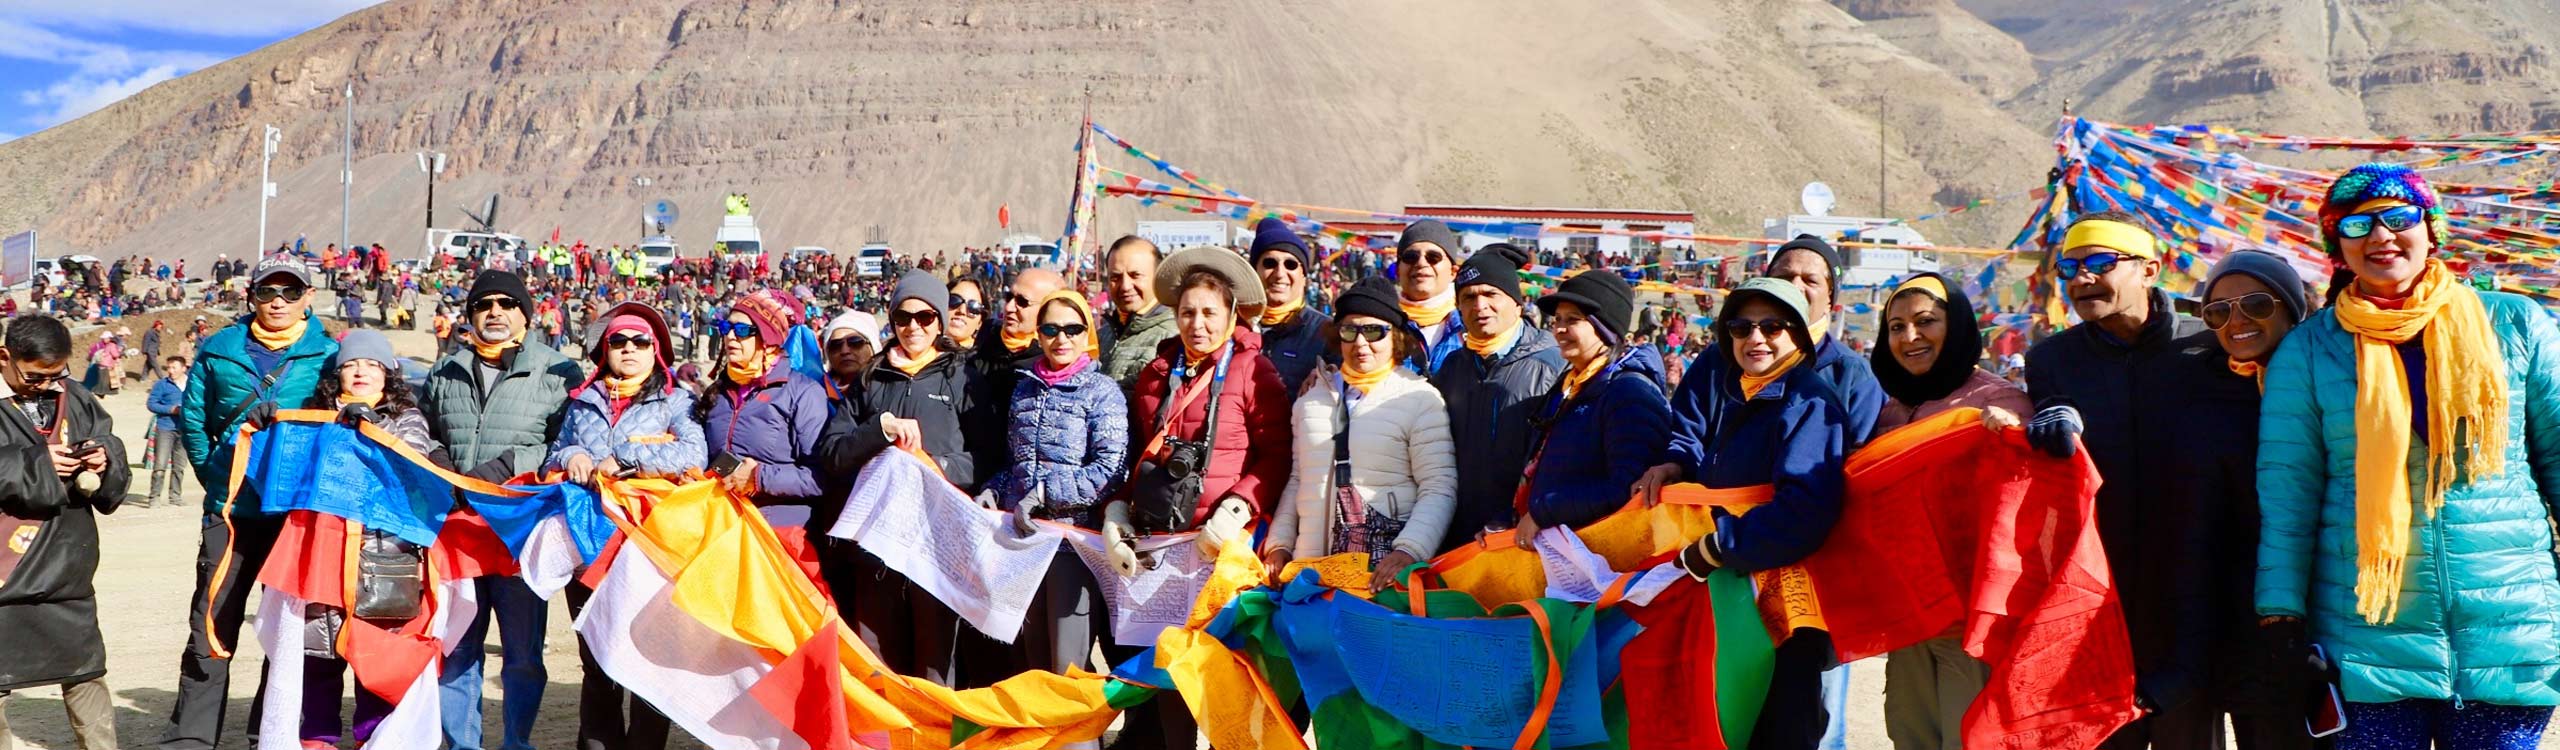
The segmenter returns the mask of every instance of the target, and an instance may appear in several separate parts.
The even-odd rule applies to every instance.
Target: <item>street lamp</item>
[[[432,213],[435,176],[445,170],[446,156],[443,152],[418,152],[417,156],[420,169],[427,176],[426,209],[424,226],[427,246],[426,259],[433,260],[435,256]]]
[[[273,157],[280,143],[281,130],[269,123],[264,129],[261,174],[261,194],[259,206],[259,237],[255,257],[265,257],[267,232],[268,200],[278,195],[277,186],[271,179],[270,165]]]

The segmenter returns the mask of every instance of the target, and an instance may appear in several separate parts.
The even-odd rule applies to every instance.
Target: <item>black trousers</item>
[[[662,750],[666,747],[671,725],[670,720],[641,698],[632,695],[605,673],[581,636],[578,647],[582,670],[579,698],[577,747],[581,750]],[[569,610],[574,620],[595,592],[589,586],[573,582],[567,588]]]
[[[196,583],[188,617],[189,639],[179,663],[180,680],[168,728],[156,745],[164,750],[211,750],[222,733],[227,707],[231,658],[213,656],[212,643],[215,639],[236,650],[247,601],[282,526],[282,518],[235,517],[227,528],[219,516],[206,516],[197,562]],[[252,702],[246,730],[254,745],[261,718],[265,687],[263,666],[256,697]],[[219,566],[224,577],[218,584],[211,579]],[[240,502],[255,502],[254,496]]]
[[[1829,713],[1823,697],[1821,680],[1822,672],[1834,664],[1833,646],[1828,633],[1820,630],[1799,629],[1776,648],[1773,658],[1771,681],[1763,707],[1756,721],[1749,746],[1753,750],[1812,750],[1818,747],[1829,724]]]
[[[872,555],[840,540],[829,540],[819,548],[822,572],[839,602],[850,606],[853,626],[858,637],[897,674],[922,677],[942,686],[959,686],[955,665],[955,644],[959,643],[959,618],[947,606]]]

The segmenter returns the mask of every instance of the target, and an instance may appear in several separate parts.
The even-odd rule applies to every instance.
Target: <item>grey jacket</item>
[[[508,476],[540,469],[552,444],[560,432],[570,392],[586,379],[579,365],[546,346],[529,339],[500,362],[503,372],[483,390],[476,353],[466,346],[441,359],[427,376],[421,406],[433,428],[433,437],[447,447],[457,467],[468,473],[492,461],[502,461],[503,474],[483,476]]]

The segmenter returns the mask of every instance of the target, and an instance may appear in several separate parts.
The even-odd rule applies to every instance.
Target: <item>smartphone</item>
[[[69,451],[75,456],[86,457],[105,451],[104,444],[92,439],[73,445]]]
[[[725,476],[736,470],[740,463],[739,459],[733,454],[722,453],[711,460],[707,467],[712,474]]]
[[[2314,689],[2315,693],[2310,715],[2306,717],[2306,729],[2312,738],[2328,737],[2343,731],[2347,726],[2342,697],[2338,684],[2338,672],[2321,645],[2314,644],[2310,647],[2314,659],[2326,677]]]

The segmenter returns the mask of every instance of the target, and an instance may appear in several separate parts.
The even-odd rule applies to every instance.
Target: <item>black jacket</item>
[[[852,476],[889,444],[879,429],[884,414],[918,421],[925,453],[933,457],[947,479],[965,491],[973,491],[985,473],[978,470],[966,420],[978,404],[975,377],[961,353],[949,351],[912,376],[888,363],[884,356],[865,373],[859,392],[848,389],[840,396],[817,448],[830,474],[842,479],[848,489]]]
[[[1291,398],[1295,399],[1308,376],[1319,363],[1339,364],[1339,349],[1323,336],[1324,327],[1332,320],[1329,316],[1311,309],[1303,309],[1289,321],[1268,327],[1256,326],[1262,337],[1264,354],[1272,364]]]
[[[2224,527],[2229,483],[2254,481],[2251,454],[2227,433],[2237,418],[2229,414],[2250,385],[2227,370],[2227,357],[2200,321],[2175,314],[2164,291],[2153,289],[2147,326],[2137,340],[2125,343],[2085,322],[2036,344],[2026,355],[2029,396],[2041,405],[2058,396],[2072,399],[2084,421],[2083,443],[2103,479],[2096,500],[2099,532],[2128,624],[2139,691],[2163,710],[2199,696],[2221,626],[2217,601],[2235,593],[2243,598],[2235,605],[2246,609],[2255,567],[2233,569],[2216,546],[2256,547],[2254,529],[2243,542]]]
[[[981,337],[980,345],[967,359],[965,368],[974,380],[971,403],[961,422],[966,433],[965,444],[973,456],[975,477],[990,477],[1011,463],[1004,436],[1011,423],[1012,395],[1017,384],[1029,375],[1029,370],[1040,356],[1039,347],[1032,346],[1019,353],[1008,352],[1001,343],[1000,328],[991,324]],[[963,489],[976,490],[973,486],[963,485]]]
[[[1514,500],[1539,433],[1529,422],[1541,399],[1554,387],[1566,364],[1551,334],[1524,321],[1520,339],[1496,361],[1489,362],[1464,346],[1449,353],[1430,380],[1446,401],[1457,460],[1457,505],[1441,545],[1441,553],[1473,541],[1477,533],[1490,525],[1508,526],[1512,522]]]
[[[57,440],[70,445],[94,438],[106,446],[109,465],[96,492],[82,492],[54,474],[46,442],[26,415],[13,404],[0,404],[0,546],[0,611],[0,676],[0,691],[85,681],[104,675],[106,663],[93,582],[100,558],[96,513],[111,513],[121,504],[131,476],[124,447],[112,433],[111,421],[92,395],[75,383],[65,382]],[[21,556],[9,559],[22,540],[27,544]]]

